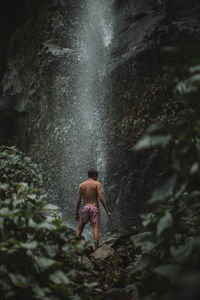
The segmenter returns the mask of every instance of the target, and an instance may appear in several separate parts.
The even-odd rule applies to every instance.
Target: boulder
[[[109,246],[103,245],[103,246],[99,248],[91,255],[91,259],[96,260],[98,260],[103,261],[111,256],[114,256],[115,254],[115,250]]]
[[[90,260],[86,255],[82,255],[84,256],[80,256],[79,260],[80,264],[82,264],[84,267],[85,268],[88,270],[93,270],[94,268],[94,266]]]
[[[125,271],[123,265],[123,261],[116,251],[111,247],[106,245],[103,245],[95,251],[90,257],[91,260],[94,264],[99,273],[99,284],[102,289],[107,290],[117,285],[121,282],[122,282],[125,277]]]

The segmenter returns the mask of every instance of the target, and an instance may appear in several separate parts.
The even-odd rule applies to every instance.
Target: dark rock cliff
[[[138,221],[138,215],[147,209],[146,200],[150,197],[153,187],[158,183],[170,161],[170,149],[165,151],[151,150],[138,153],[131,149],[140,136],[145,133],[148,127],[160,121],[165,121],[171,127],[176,128],[181,117],[177,114],[172,112],[171,108],[167,109],[166,105],[169,101],[171,95],[163,81],[163,66],[174,64],[181,58],[172,58],[162,51],[162,46],[176,46],[182,48],[192,44],[197,44],[200,40],[200,5],[198,1],[120,1],[115,1],[116,33],[114,47],[110,63],[112,86],[112,94],[109,108],[115,123],[113,135],[110,139],[110,174],[106,182],[118,182],[118,188],[108,192],[108,199],[112,199],[112,206],[114,213],[120,210],[119,224],[127,225]],[[113,161],[113,152],[117,160]]]
[[[164,118],[163,113],[168,97],[168,92],[162,80],[162,66],[168,63],[166,55],[159,49],[164,45],[181,45],[200,42],[200,5],[198,0],[171,1],[167,0],[114,0],[113,5],[115,21],[115,35],[113,45],[112,54],[108,63],[110,88],[107,94],[107,115],[110,120],[110,128],[107,134],[108,144],[108,150],[107,159],[108,163],[105,190],[106,197],[113,214],[112,227],[124,226],[138,221],[138,214],[146,210],[146,200],[150,195],[152,188],[162,175],[164,166],[169,162],[169,152],[161,153],[157,150],[140,153],[133,152],[132,147],[150,125]],[[1,40],[0,53],[1,64],[0,69],[0,143],[11,145],[15,144],[43,165],[45,172],[45,180],[49,190],[53,191],[56,200],[62,207],[65,196],[64,186],[65,182],[64,173],[66,158],[62,151],[70,140],[70,133],[63,124],[67,122],[66,115],[66,109],[70,110],[70,100],[73,94],[72,84],[73,63],[74,57],[73,40],[75,36],[75,28],[78,21],[78,1],[56,0],[39,2],[35,1],[10,1],[1,0],[0,36]],[[62,89],[64,83],[66,88]]]

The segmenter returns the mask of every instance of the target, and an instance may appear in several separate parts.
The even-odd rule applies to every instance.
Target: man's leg
[[[78,228],[76,232],[76,238],[80,238],[82,232],[85,226],[85,225],[86,224],[81,221],[79,221]]]
[[[96,250],[99,246],[99,224],[97,224],[93,223],[93,232],[94,246],[94,250]]]

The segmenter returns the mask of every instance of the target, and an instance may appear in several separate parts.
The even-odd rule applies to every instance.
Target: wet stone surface
[[[84,256],[80,257],[80,269],[82,270],[78,275],[77,280],[82,280],[88,284],[96,284],[95,291],[96,295],[98,295],[99,299],[111,299],[118,294],[117,299],[121,299],[125,296],[131,299],[138,299],[136,292],[128,292],[123,288],[128,277],[128,272],[127,268],[129,264],[134,262],[135,255],[141,252],[137,247],[135,247],[132,241],[131,236],[137,232],[135,225],[123,231],[117,231],[108,233],[100,237],[100,246],[95,252],[91,252],[91,247],[88,251]],[[72,243],[77,245],[77,247],[85,240],[78,241],[73,239]]]

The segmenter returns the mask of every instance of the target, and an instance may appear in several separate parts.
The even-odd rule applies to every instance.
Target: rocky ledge
[[[94,252],[90,245],[84,255],[80,257],[80,271],[77,280],[85,283],[85,285],[94,288],[95,299],[122,299],[125,297],[127,299],[137,300],[138,298],[137,291],[127,291],[124,287],[129,276],[128,267],[131,263],[133,263],[136,256],[141,250],[135,246],[132,240],[132,236],[136,233],[136,226],[132,226],[121,232],[117,231],[109,232],[100,237],[100,247]],[[79,241],[73,240],[71,242],[76,244],[79,250],[85,242],[83,238]]]

